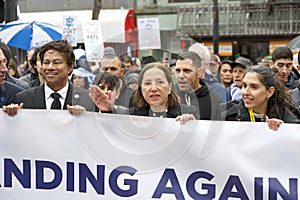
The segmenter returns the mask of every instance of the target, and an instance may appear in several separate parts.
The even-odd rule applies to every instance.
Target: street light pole
[[[219,51],[219,18],[218,9],[219,11],[218,6],[218,0],[213,0],[213,30],[213,38],[214,50],[214,54],[217,55],[218,55]]]
[[[3,23],[5,21],[5,17],[4,13],[5,11],[5,7],[4,0],[0,0],[0,23]]]
[[[5,23],[6,23],[17,20],[17,0],[5,0],[5,14],[4,12],[5,19]]]

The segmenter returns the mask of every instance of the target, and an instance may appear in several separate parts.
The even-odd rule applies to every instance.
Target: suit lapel
[[[45,94],[44,85],[36,87],[35,91],[34,92],[35,95],[32,96],[32,101],[34,106],[36,106],[40,105],[40,109],[46,109],[46,105]]]
[[[71,105],[69,106],[73,105],[72,98],[73,100],[73,86],[69,81],[69,85],[66,98],[63,108],[63,109],[67,109],[67,105]]]

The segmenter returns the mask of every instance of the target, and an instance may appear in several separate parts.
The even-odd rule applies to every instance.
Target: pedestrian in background
[[[116,100],[115,104],[117,105],[121,105],[128,108],[130,107],[130,99],[134,91],[131,88],[127,87],[125,77],[124,79],[125,70],[123,66],[122,67],[122,62],[120,58],[116,55],[112,54],[107,54],[102,58],[100,68],[99,66],[99,71],[102,72],[108,72],[117,77],[121,80],[121,84],[120,95],[118,99]]]
[[[293,54],[291,50],[287,47],[285,46],[280,46],[282,47],[278,47],[273,51],[272,56],[272,62],[271,66],[272,68],[276,68],[278,71],[278,77],[281,82],[285,84],[286,88],[293,89],[297,86],[299,78],[298,73],[296,69],[293,69]]]
[[[242,83],[245,73],[246,69],[251,66],[251,61],[244,57],[240,56],[236,58],[234,62],[231,63],[231,65],[233,73],[233,82],[230,87],[229,90],[231,101],[237,101],[241,100],[242,96],[241,92],[242,90]]]
[[[16,62],[12,59],[11,58],[8,64],[8,69],[10,78],[11,77],[18,78],[16,79],[20,78],[20,76],[19,71],[18,71]]]
[[[212,75],[212,76],[217,77],[218,71],[218,70],[220,66],[221,61],[218,55],[212,55],[210,59],[210,64],[209,62],[208,68]]]
[[[24,75],[21,78],[20,76],[20,80],[24,81],[30,85],[31,82],[37,79],[38,79],[38,75],[37,72],[36,67],[32,65],[35,62],[32,62],[32,58],[35,52],[38,47],[34,47],[30,49],[27,53],[27,61],[28,69],[28,73]]]
[[[37,73],[37,78],[33,79],[30,83],[30,86],[33,87],[39,86],[45,83],[45,78],[41,69],[41,60],[39,56],[39,52],[40,48],[35,48],[34,54],[32,56],[30,62],[30,64],[33,68],[35,72],[36,75]]]
[[[223,61],[222,61],[218,70],[218,74],[220,81],[221,85],[222,83],[226,89],[230,88],[230,87],[233,82],[233,76],[231,64],[233,62],[230,60],[225,60]]]
[[[209,69],[209,67],[211,59],[210,53],[208,47],[204,46],[205,45],[198,43],[196,43],[189,47],[188,51],[191,51],[197,53],[201,60],[201,70],[203,70],[203,72],[199,78],[201,78],[205,80],[211,87],[221,98],[224,102],[227,101],[229,101],[229,95],[227,89],[221,84],[219,82],[216,77],[214,77]]]

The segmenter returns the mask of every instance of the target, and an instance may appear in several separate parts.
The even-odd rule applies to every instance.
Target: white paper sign
[[[102,35],[102,30],[100,24],[98,20],[89,20],[91,21],[87,21],[82,24],[83,28],[83,32],[85,48],[86,51],[87,61],[92,62],[100,62],[104,54],[104,45]]]
[[[77,18],[76,16],[72,16],[68,15],[69,16],[63,16],[63,28],[62,39],[68,40],[68,41],[72,46],[76,47],[77,45]]]
[[[1,111],[0,116],[1,125],[0,138],[0,189],[1,199],[11,199],[50,200],[54,199],[75,200],[83,200],[106,199],[113,200],[188,199],[232,199],[255,200],[298,199],[300,171],[300,141],[299,124],[282,124],[277,132],[269,129],[266,123],[202,121],[189,121],[185,124],[181,125],[173,119],[93,113],[85,113],[79,116],[72,116],[65,110],[50,111],[44,110],[20,110],[16,117],[9,117]]]
[[[139,49],[143,50],[148,49],[161,49],[160,29],[159,23],[159,19],[157,18],[142,18],[138,19],[138,33],[139,45]]]

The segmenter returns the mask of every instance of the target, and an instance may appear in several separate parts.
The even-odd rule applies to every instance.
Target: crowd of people
[[[211,55],[207,47],[199,43],[192,44],[188,50],[179,54],[176,60],[169,63],[168,58],[158,62],[153,56],[147,56],[140,59],[131,57],[127,55],[117,55],[112,47],[105,48],[104,55],[98,68],[91,68],[84,55],[76,59],[72,46],[65,40],[50,41],[41,47],[35,47],[29,50],[27,56],[27,73],[21,72],[12,61],[9,47],[4,43],[0,41],[0,105],[3,111],[12,116],[16,115],[19,109],[62,109],[67,110],[72,114],[79,114],[83,112],[98,112],[168,118],[174,118],[182,124],[190,120],[215,120],[261,122],[266,122],[271,129],[277,130],[282,123],[300,123],[300,96],[299,53],[296,57],[288,47],[278,47],[266,59],[258,63],[252,63],[250,59],[240,56],[232,60],[221,60],[218,55]]]

